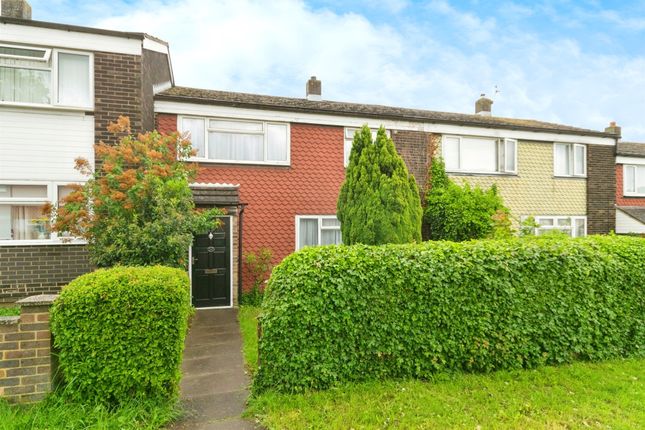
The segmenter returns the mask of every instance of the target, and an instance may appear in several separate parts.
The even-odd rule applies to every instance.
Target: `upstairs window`
[[[42,105],[82,108],[93,108],[93,91],[92,58],[91,54],[48,49],[7,45],[0,45],[0,103],[11,104]]]
[[[259,121],[242,121],[226,119],[184,117],[181,121],[181,131],[187,134],[196,153],[194,158],[204,160],[227,163],[268,164],[289,165],[289,126],[285,123],[275,123]]]
[[[645,165],[623,165],[624,176],[624,181],[624,196],[645,196]]]
[[[314,246],[336,244],[342,244],[342,238],[340,228],[340,223],[334,215],[328,216],[300,216],[296,217],[296,227],[297,245],[296,249],[298,250],[307,246]]]
[[[345,128],[344,147],[344,167],[348,166],[352,148],[354,135],[361,129],[359,128]],[[371,131],[372,136],[372,140],[375,141],[377,136],[378,128],[372,128]],[[386,134],[389,139],[390,136],[390,131],[386,129]]]
[[[446,170],[450,172],[477,173],[517,173],[517,141],[513,139],[504,139],[473,137],[452,136],[443,136],[442,149]]]
[[[554,172],[555,176],[574,177],[586,177],[586,146],[579,144],[572,144],[554,143]]]

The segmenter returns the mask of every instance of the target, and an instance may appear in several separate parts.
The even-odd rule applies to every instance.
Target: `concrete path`
[[[218,309],[216,310],[198,310],[192,321],[186,342],[183,365],[183,376],[181,384],[181,397],[187,411],[185,419],[174,425],[174,429],[184,429],[215,430],[224,429],[231,430],[256,428],[254,424],[241,418],[248,395],[249,378],[245,371],[242,353],[242,342],[236,309]]]

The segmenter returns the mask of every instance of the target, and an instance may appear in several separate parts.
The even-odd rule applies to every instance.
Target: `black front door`
[[[219,228],[209,233],[195,236],[193,241],[192,254],[192,302],[195,307],[231,306],[231,260],[230,250],[231,240],[229,233],[230,218],[223,217]]]

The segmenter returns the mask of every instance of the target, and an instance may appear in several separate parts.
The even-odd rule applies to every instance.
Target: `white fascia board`
[[[445,124],[440,124],[429,122],[417,122],[398,120],[381,120],[370,118],[345,116],[341,115],[258,109],[241,108],[228,106],[178,102],[173,101],[157,100],[155,104],[155,112],[192,116],[203,116],[222,117],[236,119],[315,124],[348,127],[360,127],[366,123],[372,128],[377,128],[382,125],[387,129],[392,130],[420,131],[432,133],[505,138],[552,142],[576,143],[615,146],[615,139],[602,137],[544,132],[534,132],[528,131]]]
[[[65,48],[90,51],[97,51],[135,55],[141,55],[142,49],[142,43],[139,39],[106,35],[37,27],[5,23],[0,25],[0,41],[5,42],[41,46],[46,46],[58,48]]]
[[[645,157],[627,156],[617,156],[616,159],[616,164],[621,164],[640,165],[645,165]]]
[[[143,42],[143,49],[145,49],[157,52],[164,54],[169,55],[168,48],[168,46],[159,42],[155,40],[153,40],[147,37],[144,37]]]

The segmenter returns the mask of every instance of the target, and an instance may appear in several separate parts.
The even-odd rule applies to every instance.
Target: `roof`
[[[102,29],[73,25],[63,24],[50,22],[7,17],[0,17],[0,23],[5,24],[11,24],[45,28],[67,31],[103,35],[140,40],[149,39],[168,46],[167,42],[145,33],[119,31]]]
[[[617,155],[626,156],[636,156],[645,157],[645,143],[633,142],[627,142],[619,141],[617,145],[616,150]]]
[[[386,119],[455,124],[491,128],[500,128],[541,132],[546,132],[615,138],[614,134],[593,130],[534,120],[444,112],[369,104],[364,104],[322,100],[314,101],[302,98],[294,98],[192,88],[176,86],[161,92],[154,97],[158,100],[163,100],[204,104],[212,104],[246,108],[252,108],[339,115],[346,116],[359,116]]]
[[[645,224],[645,207],[629,206],[617,206],[618,209],[635,219]]]

